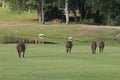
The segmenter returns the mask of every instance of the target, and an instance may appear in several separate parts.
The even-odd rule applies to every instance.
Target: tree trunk
[[[72,10],[72,12],[74,16],[75,22],[77,22],[77,15],[75,10]]]
[[[110,15],[108,15],[107,18],[107,24],[109,27],[110,23]]]
[[[41,14],[41,18],[42,24],[45,24],[44,13],[44,9],[42,7]]]
[[[42,7],[41,11],[42,19],[42,24],[46,24],[45,23],[44,15],[45,17],[44,12],[44,0],[42,0]]]
[[[42,18],[41,9],[40,7],[39,9],[37,9],[38,18],[39,22],[42,22]]]
[[[42,7],[41,8],[39,7],[37,11],[38,13],[38,18],[39,22],[42,22],[40,23],[45,24],[45,20],[44,17],[45,19],[44,15],[45,17],[44,12],[44,0],[42,0]]]
[[[77,4],[79,10],[80,16],[80,21],[84,19],[85,17],[85,12],[86,14],[85,9],[85,2],[82,4]]]
[[[4,1],[2,1],[2,7],[5,8],[7,7],[7,3]]]
[[[68,0],[65,0],[65,8],[66,20],[66,24],[69,24],[69,17],[68,4]]]
[[[109,27],[110,23],[110,9],[108,9],[107,21],[107,24]]]
[[[31,13],[31,9],[29,7],[28,12],[29,13]]]

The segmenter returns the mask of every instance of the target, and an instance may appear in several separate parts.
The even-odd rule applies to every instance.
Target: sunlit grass
[[[71,54],[66,54],[65,51],[65,46],[63,45],[27,45],[27,50],[25,56],[25,58],[18,58],[18,56],[14,44],[4,45],[6,44],[1,44],[0,47],[1,47],[0,51],[0,71],[1,71],[0,75],[0,79],[3,80],[29,80],[36,80],[40,79],[45,80],[81,80],[79,79],[86,80],[119,80],[120,76],[120,71],[119,66],[120,68],[120,61],[119,63],[120,58],[119,49],[120,46],[119,45],[107,46],[106,45],[104,53],[99,53],[97,49],[97,54],[92,54],[90,48],[89,44],[85,45],[74,45],[73,49]]]
[[[21,38],[38,39],[38,34],[41,33],[45,34],[45,41],[49,41],[59,43],[61,44],[48,45],[42,44],[44,45],[36,44],[27,44],[27,48],[25,56],[25,58],[18,58],[17,52],[15,46],[16,48],[16,44],[0,44],[0,80],[119,80],[120,78],[120,60],[119,47],[120,47],[119,43],[115,44],[114,41],[109,39],[110,37],[115,35],[119,33],[120,31],[119,29],[96,28],[90,28],[84,27],[79,24],[71,24],[67,25],[63,24],[57,24],[47,23],[43,25],[36,21],[37,17],[37,16],[36,12],[30,13],[25,12],[25,13],[19,15],[17,14],[11,13],[8,9],[4,8],[0,8],[0,40],[2,43],[2,39],[6,36],[16,36]],[[90,47],[90,42],[93,40],[97,41],[97,44],[100,40],[104,40],[106,45],[105,44],[105,49],[104,53],[99,53],[97,48],[97,54],[93,55],[91,52]],[[65,42],[68,36],[72,36],[74,45],[73,44],[73,49],[71,54],[66,54],[65,51]],[[4,24],[3,26],[1,25]],[[82,44],[85,43],[84,45]]]

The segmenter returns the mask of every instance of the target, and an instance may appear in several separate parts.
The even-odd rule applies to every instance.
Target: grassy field
[[[120,50],[119,52],[120,45],[119,43],[115,44],[113,40],[110,39],[110,37],[120,33],[120,29],[108,27],[109,28],[97,26],[95,27],[90,27],[90,25],[75,24],[71,24],[67,25],[63,23],[61,24],[55,24],[48,22],[44,25],[43,25],[35,20],[37,20],[37,16],[35,12],[29,13],[26,12],[20,15],[15,14],[10,12],[7,8],[0,8],[0,43],[4,43],[4,41],[8,39],[10,40],[14,37],[25,38],[34,39],[38,39],[38,33],[42,33],[46,35],[45,40],[46,41],[54,42],[59,44],[42,44],[44,45],[36,44],[27,44],[27,48],[25,56],[25,58],[18,58],[17,52],[15,48],[17,44],[0,44],[0,80],[119,80],[120,78]],[[97,51],[96,55],[91,54],[90,46],[90,42],[94,40],[98,42],[97,43],[101,40],[104,40],[106,44],[104,53],[102,54]],[[64,44],[68,36],[72,36],[73,38],[74,46],[71,54],[66,54],[65,51],[65,46]],[[5,38],[8,37],[11,36],[11,38]]]
[[[17,45],[13,44],[1,44],[0,47],[1,47],[0,50],[0,79],[3,80],[119,80],[120,78],[120,58],[119,49],[120,45],[116,44],[117,45],[110,45],[105,47],[105,49],[104,53],[99,53],[97,49],[97,54],[91,54],[91,52],[89,44],[83,45],[74,45],[73,49],[71,54],[69,54],[65,53],[65,49],[64,45],[56,44],[58,45],[27,45],[27,50],[25,56],[25,58],[18,58],[18,56],[15,47]]]

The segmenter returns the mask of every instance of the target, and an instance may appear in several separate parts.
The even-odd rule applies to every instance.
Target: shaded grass
[[[0,47],[1,47],[0,51],[0,71],[1,71],[0,75],[0,79],[3,80],[29,80],[39,80],[63,80],[81,80],[79,79],[86,80],[119,80],[120,76],[120,68],[119,70],[120,65],[119,58],[120,60],[119,48],[120,46],[119,45],[107,46],[105,48],[105,52],[102,54],[98,53],[94,55],[91,54],[90,46],[88,45],[74,45],[73,49],[71,54],[66,54],[65,51],[64,45],[27,45],[27,50],[24,58],[19,59],[16,53],[15,46],[14,44],[5,45],[1,44]]]

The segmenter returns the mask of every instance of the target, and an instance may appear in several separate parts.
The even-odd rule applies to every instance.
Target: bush
[[[63,14],[62,10],[58,10],[60,9],[56,6],[53,6],[50,4],[46,6],[45,16],[45,20],[48,21],[54,19],[59,18],[59,16]]]
[[[0,7],[2,7],[2,3],[0,1]]]
[[[111,25],[115,25],[116,26],[120,25],[120,16],[116,16],[115,18],[111,20]]]
[[[84,19],[83,18],[82,23],[87,24],[94,24],[94,19],[88,18],[90,19]]]

